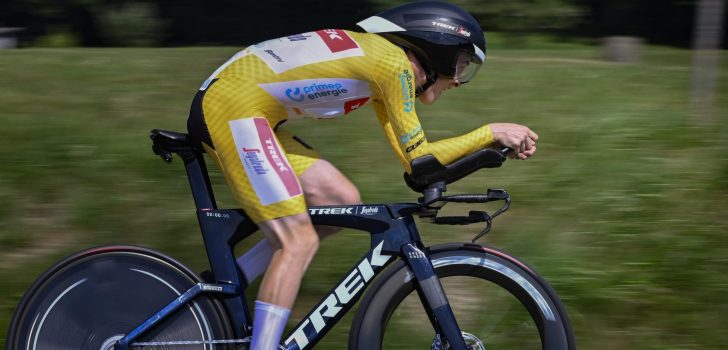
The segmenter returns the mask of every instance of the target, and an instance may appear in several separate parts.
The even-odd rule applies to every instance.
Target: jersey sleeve
[[[373,80],[377,86],[374,90],[376,94],[373,104],[380,124],[391,145],[407,172],[411,172],[411,160],[431,153],[441,164],[448,164],[463,156],[483,148],[494,140],[489,126],[485,125],[467,134],[434,142],[428,142],[415,111],[415,80],[411,65],[403,51],[398,48],[394,51],[382,54],[374,72],[375,76]]]

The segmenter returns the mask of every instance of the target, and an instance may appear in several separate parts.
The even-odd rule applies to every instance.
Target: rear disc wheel
[[[195,274],[173,259],[148,249],[124,246],[97,248],[81,252],[62,261],[51,268],[34,283],[21,301],[12,320],[7,345],[7,349],[106,350],[122,337],[183,293],[199,281]],[[187,341],[212,340],[229,338],[232,334],[230,322],[220,302],[213,298],[202,296],[189,303],[144,334],[137,341],[143,342]],[[233,349],[217,345],[199,344],[184,349]],[[174,346],[159,346],[154,349],[172,349]]]

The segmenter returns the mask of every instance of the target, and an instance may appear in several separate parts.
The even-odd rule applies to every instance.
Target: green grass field
[[[714,124],[700,124],[690,115],[690,51],[648,46],[643,64],[617,64],[601,61],[598,46],[539,42],[521,49],[499,49],[497,43],[478,79],[463,88],[449,91],[435,106],[417,108],[430,141],[466,132],[487,122],[510,121],[528,125],[540,135],[538,155],[530,161],[508,161],[502,168],[484,171],[448,188],[451,193],[506,187],[513,197],[512,209],[495,223],[494,229],[483,241],[519,256],[543,274],[561,296],[571,315],[580,349],[722,349],[728,321],[728,157],[725,132],[728,121],[728,54],[722,53]],[[175,48],[171,49],[32,49],[0,51],[0,248],[0,343],[4,343],[5,333],[15,305],[31,282],[56,260],[86,247],[111,243],[137,244],[154,248],[175,257],[197,271],[207,268],[192,203],[180,161],[167,166],[151,153],[148,132],[152,127],[184,131],[188,107],[198,85],[237,48]],[[371,109],[367,108],[334,121],[293,121],[286,125],[318,149],[359,186],[365,202],[413,201],[417,197],[401,181],[401,168],[384,139]],[[324,243],[306,278],[291,325],[322,296],[362,254],[369,242],[365,234],[346,231]],[[422,224],[423,239],[429,244],[468,240],[480,229],[443,227]],[[348,324],[340,324],[318,349],[342,349],[347,338]],[[213,174],[221,207],[235,207],[219,174]]]

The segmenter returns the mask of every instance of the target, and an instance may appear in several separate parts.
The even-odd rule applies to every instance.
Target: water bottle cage
[[[420,218],[428,218],[431,222],[436,224],[459,225],[467,225],[477,223],[486,222],[486,227],[472,239],[473,243],[489,232],[492,226],[492,222],[494,218],[508,210],[510,205],[510,197],[508,193],[505,189],[488,189],[486,194],[465,194],[446,196],[440,194],[445,191],[444,186],[438,186],[435,193],[425,193],[425,197],[420,197],[421,208],[418,214]],[[485,211],[469,211],[468,216],[437,216],[439,210],[447,204],[452,202],[461,203],[485,203],[502,200],[504,201],[503,206],[492,214],[492,215]],[[431,197],[426,201],[426,197]]]

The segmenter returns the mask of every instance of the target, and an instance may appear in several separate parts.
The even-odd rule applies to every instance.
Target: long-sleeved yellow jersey
[[[289,174],[300,174],[303,170],[298,159],[291,159],[291,149],[294,145],[276,133],[276,126],[288,119],[305,117],[332,118],[344,115],[371,103],[382,128],[391,146],[406,170],[411,172],[410,161],[423,155],[432,154],[443,164],[447,164],[492,142],[491,130],[487,125],[465,135],[429,143],[415,111],[415,80],[411,64],[403,49],[376,34],[353,32],[335,29],[327,29],[270,40],[249,47],[236,54],[214,72],[200,87],[201,108],[214,148],[214,154],[241,204],[256,222],[293,213],[284,203],[302,195],[296,177],[285,177]],[[248,149],[273,150],[275,154],[260,152],[267,157],[258,157]],[[252,192],[257,195],[255,203],[247,203]],[[305,212],[305,205],[295,205],[298,212]],[[269,212],[259,209],[268,206],[274,208]],[[265,171],[266,166],[276,171]],[[270,134],[271,140],[263,139]],[[251,211],[251,206],[260,208]],[[261,182],[254,177],[264,178]]]

